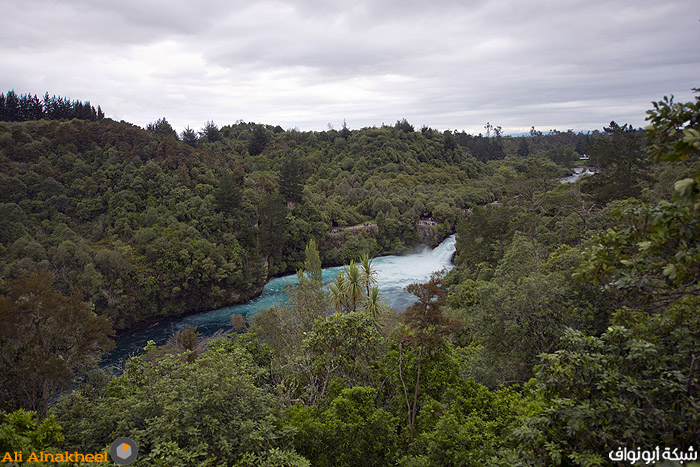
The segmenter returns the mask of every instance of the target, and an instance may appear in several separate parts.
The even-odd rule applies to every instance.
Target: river
[[[129,356],[140,353],[150,339],[159,345],[163,345],[173,333],[195,325],[202,334],[210,335],[220,329],[231,329],[230,318],[232,314],[240,314],[246,317],[252,317],[261,310],[286,300],[286,295],[283,290],[285,285],[297,283],[296,274],[271,279],[265,286],[261,296],[246,303],[177,318],[160,321],[147,327],[137,329],[116,337],[116,349],[106,356],[103,363],[108,365],[119,363]],[[386,256],[375,258],[373,264],[378,274],[378,284],[381,295],[387,304],[396,309],[403,310],[414,301],[414,297],[403,289],[409,284],[427,282],[433,272],[453,268],[452,260],[456,247],[455,235],[451,235],[433,250],[426,249],[419,253],[400,256]],[[323,268],[323,282],[327,285],[342,271],[342,267]]]
[[[569,176],[560,179],[560,183],[574,183],[578,180],[585,177],[593,175],[596,173],[595,169],[590,167],[576,167],[573,169],[574,173]]]

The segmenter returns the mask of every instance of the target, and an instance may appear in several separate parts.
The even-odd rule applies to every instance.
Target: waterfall
[[[230,328],[230,318],[233,312],[251,317],[261,310],[277,303],[286,301],[284,290],[285,284],[296,283],[297,279],[296,274],[272,279],[266,285],[261,296],[246,303],[177,318],[172,318],[156,323],[149,327],[134,330],[117,338],[117,347],[107,358],[107,363],[113,363],[122,360],[132,353],[140,353],[148,340],[153,340],[160,345],[164,344],[171,335],[190,326],[197,326],[199,331],[206,335],[222,328],[226,329]],[[400,256],[387,256],[375,258],[373,264],[378,274],[378,284],[382,298],[391,307],[398,310],[403,310],[415,301],[415,297],[404,290],[406,286],[412,283],[423,283],[429,281],[431,275],[435,272],[453,267],[451,261],[456,249],[455,235],[451,235],[433,250],[427,249],[419,253]],[[336,275],[342,271],[342,267],[323,268],[323,280],[325,284],[332,282]]]
[[[443,241],[439,246],[432,250],[427,249],[420,253],[402,256],[388,256],[376,258],[374,262],[378,275],[378,284],[384,300],[393,308],[400,310],[404,309],[415,301],[415,297],[404,290],[406,286],[412,283],[423,283],[429,281],[432,274],[439,271],[452,268],[451,259],[455,252],[456,244],[455,234]]]
[[[432,256],[436,258],[439,261],[447,266],[451,264],[452,258],[456,250],[456,236],[454,234],[447,238],[439,245],[432,251]]]

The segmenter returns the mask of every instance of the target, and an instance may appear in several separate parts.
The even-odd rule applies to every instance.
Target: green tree
[[[525,419],[525,425],[515,431],[521,465],[565,465],[565,458],[572,465],[609,465],[608,453],[620,447],[653,450],[655,446],[673,446],[683,451],[696,444],[700,434],[696,416],[700,410],[700,374],[696,371],[700,324],[697,313],[698,299],[694,297],[675,304],[660,314],[620,312],[613,318],[613,324],[598,338],[570,329],[562,336],[562,350],[542,356],[542,363],[536,370],[536,382],[544,398],[544,406],[540,414]]]
[[[649,309],[657,309],[685,296],[699,294],[700,262],[700,173],[696,172],[692,177],[677,181],[674,185],[674,194],[671,202],[663,201],[653,204],[630,201],[614,212],[618,225],[601,233],[594,238],[590,247],[585,252],[585,259],[580,276],[604,285],[611,290],[617,290]],[[677,161],[700,158],[700,99],[696,97],[695,103],[675,104],[669,99],[655,104],[655,110],[648,112],[651,124],[647,129],[652,144],[648,151],[655,160]]]
[[[133,358],[128,361],[123,374],[93,396],[78,391],[65,398],[55,409],[59,423],[72,428],[66,435],[66,444],[81,450],[90,451],[102,449],[106,440],[115,438],[127,431],[139,444],[140,454],[134,465],[175,465],[190,466],[213,465],[232,465],[252,455],[263,456],[275,449],[291,452],[287,436],[274,422],[281,414],[266,384],[269,362],[258,348],[249,348],[249,340],[243,337],[219,340],[193,362],[179,355],[166,355],[158,359]]]
[[[5,453],[23,452],[26,457],[32,452],[44,451],[49,452],[56,452],[64,440],[63,430],[53,415],[49,417],[39,421],[35,412],[20,409],[11,413],[0,415],[0,450]]]
[[[418,397],[420,384],[421,366],[424,353],[437,347],[445,340],[446,336],[455,332],[461,327],[461,322],[443,315],[443,308],[446,304],[445,284],[439,276],[433,276],[430,281],[424,284],[411,284],[405,289],[417,297],[417,301],[406,309],[402,317],[406,324],[406,328],[399,337],[400,342],[418,348],[415,384],[412,399],[410,396],[402,372],[402,362],[400,358],[398,369],[407,408],[407,424],[410,435],[410,443],[414,438],[414,431],[419,405]]]
[[[198,140],[197,133],[191,128],[188,126],[181,132],[180,137],[182,141],[192,147],[196,147]]]
[[[67,297],[53,288],[53,275],[45,272],[37,275],[20,277],[11,283],[9,295],[0,296],[0,345],[2,389],[3,398],[8,408],[29,407],[38,412],[44,417],[48,416],[49,401],[57,394],[66,389],[77,372],[95,362],[102,352],[109,350],[115,346],[109,337],[115,334],[105,316],[96,316],[77,291]]]
[[[332,305],[336,312],[346,311],[348,308],[348,301],[347,286],[344,275],[341,271],[335,278],[333,283],[329,285],[330,299]]]
[[[317,246],[315,241],[312,237],[309,241],[305,249],[305,271],[310,280],[315,284],[320,285],[322,284],[322,266]]]
[[[285,290],[289,297],[289,301],[285,304],[263,310],[255,316],[251,326],[250,331],[269,347],[273,354],[273,362],[275,369],[275,377],[280,385],[284,400],[297,398],[296,386],[294,382],[299,376],[295,373],[301,365],[302,373],[308,371],[308,355],[302,348],[302,343],[305,338],[312,330],[318,320],[330,314],[330,306],[323,289],[303,275],[298,273],[298,284],[289,286]],[[315,395],[312,389],[310,399],[314,399]]]
[[[303,188],[304,184],[303,183],[300,161],[296,151],[295,151],[285,157],[283,161],[280,176],[280,191],[285,197],[287,201],[298,202],[302,201]]]
[[[528,157],[528,156],[530,152],[528,143],[526,138],[521,136],[520,141],[518,147],[518,156],[522,157],[523,158]]]
[[[638,196],[641,190],[641,183],[646,177],[645,170],[648,164],[643,151],[643,133],[627,124],[621,126],[612,121],[609,127],[604,127],[605,136],[597,140],[591,150],[591,162],[600,172],[585,183],[600,201],[606,201],[634,196]]]
[[[341,137],[346,140],[351,136],[351,132],[348,127],[346,122],[344,118],[341,131],[339,132]]]
[[[220,140],[221,136],[220,131],[217,125],[212,121],[207,121],[204,126],[200,132],[200,136],[208,142],[213,143]]]
[[[456,260],[458,264],[475,265],[482,262],[496,263],[505,254],[506,241],[512,234],[512,224],[514,217],[515,209],[506,206],[490,205],[483,207],[474,207],[467,218],[459,222],[457,228],[457,248],[458,254]]]
[[[511,440],[511,431],[524,415],[531,415],[527,402],[523,401],[522,394],[530,394],[529,388],[502,388],[498,390],[490,390],[470,380],[466,381],[458,377],[448,382],[440,402],[432,401],[429,407],[430,413],[421,416],[425,428],[417,437],[412,450],[425,460],[423,465],[479,467],[486,465],[499,465],[498,461],[503,461],[500,450]],[[450,363],[447,359],[440,364]]]
[[[581,252],[567,247],[562,247],[545,262],[539,259],[540,252],[537,244],[517,232],[504,257],[498,264],[493,277],[489,282],[468,280],[463,284],[466,289],[464,299],[450,301],[461,309],[457,312],[466,325],[467,340],[479,348],[470,364],[467,373],[483,384],[493,386],[525,382],[532,377],[532,368],[538,361],[538,354],[555,351],[562,333],[567,326],[588,331],[603,330],[607,324],[607,317],[596,289],[588,284],[571,281],[573,269],[567,262],[577,263]],[[557,262],[565,263],[560,268]]]
[[[450,151],[454,151],[457,147],[457,143],[456,139],[453,134],[453,133],[448,130],[445,130],[443,134],[444,138],[444,142],[443,146],[445,152]]]
[[[148,124],[146,129],[157,134],[165,136],[169,136],[177,140],[178,138],[178,134],[168,122],[164,117],[153,122]]]
[[[359,264],[361,271],[361,279],[365,287],[367,297],[371,296],[371,289],[377,285],[377,271],[372,267],[373,258],[370,258],[369,253],[364,253],[360,259]]]
[[[298,406],[293,407],[287,412],[285,420],[286,424],[296,429],[295,445],[301,453],[308,457],[315,466],[379,466],[392,465],[398,450],[398,441],[395,429],[396,418],[383,409],[375,407],[376,390],[366,387],[355,387],[345,390],[332,401],[328,409],[320,413],[315,407],[306,408]]]
[[[632,307],[623,307],[613,315],[610,327],[599,336],[589,336],[580,331],[566,330],[559,351],[542,356],[542,365],[534,372],[544,400],[541,416],[528,418],[524,427],[516,431],[521,465],[543,464],[604,465],[608,463],[607,453],[622,446],[644,449],[668,445],[687,450],[700,436],[696,415],[700,412],[700,376],[696,370],[700,334],[697,256],[698,193],[692,188],[697,181],[697,173],[693,178],[677,181],[672,202],[663,201],[651,206],[627,201],[618,214],[622,224],[600,233],[586,250],[579,276],[605,286],[608,291],[624,293]],[[652,145],[649,151],[653,158],[674,161],[700,156],[699,102],[683,105],[665,99],[648,112],[651,124],[647,129]]]
[[[360,267],[355,261],[351,261],[350,264],[346,265],[343,270],[343,273],[345,277],[345,292],[347,296],[349,311],[357,312],[357,306],[360,302],[363,294],[363,282]]]
[[[242,190],[231,173],[225,173],[220,180],[217,188],[214,193],[215,205],[217,209],[231,216],[236,215],[239,209],[240,209],[242,197]]]
[[[262,153],[262,152],[270,141],[270,136],[264,126],[260,125],[256,125],[252,132],[252,136],[249,143],[248,147],[248,151],[251,156],[256,156]]]
[[[383,300],[380,295],[378,287],[372,287],[368,295],[363,299],[362,311],[370,315],[374,321],[377,326],[379,317],[389,309],[389,307]]]
[[[648,151],[654,161],[680,161],[700,158],[700,89],[695,89],[696,96],[694,101],[683,103],[674,102],[672,98],[665,97],[661,101],[653,103],[654,109],[647,111],[647,119],[650,123],[645,129],[647,135],[651,141]]]
[[[394,127],[396,129],[407,133],[411,133],[415,131],[415,127],[411,124],[404,118],[405,119],[397,120],[397,121]]]
[[[281,260],[283,250],[288,234],[288,221],[287,217],[288,211],[285,199],[279,192],[266,193],[260,207],[260,225],[259,232],[260,246],[263,253],[272,261]],[[277,271],[272,264],[271,269],[273,274]]]
[[[371,386],[380,391],[387,381],[377,368],[387,343],[373,324],[372,318],[368,314],[360,312],[350,312],[348,313],[336,313],[321,319],[317,319],[312,328],[307,332],[302,344],[302,353],[307,358],[299,368],[303,371],[308,382],[309,389],[319,395],[325,394],[332,385],[337,389],[337,379],[342,379],[346,386]],[[317,396],[314,400],[321,401]]]

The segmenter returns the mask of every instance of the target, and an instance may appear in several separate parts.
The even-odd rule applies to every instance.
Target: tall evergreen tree
[[[242,194],[241,189],[233,177],[230,173],[227,173],[222,176],[218,187],[214,193],[215,200],[215,204],[218,210],[229,215],[234,215],[240,207]]]
[[[146,129],[157,134],[165,136],[169,136],[175,139],[179,139],[177,133],[164,117],[159,119],[154,122],[148,124]]]
[[[182,141],[190,146],[195,147],[198,141],[197,134],[194,130],[187,126],[180,134]]]
[[[260,225],[259,232],[260,245],[261,251],[273,264],[272,268],[274,269],[274,261],[281,258],[283,249],[288,235],[288,224],[287,217],[288,211],[285,199],[279,192],[275,191],[264,196],[259,212]]]
[[[643,149],[643,133],[627,124],[621,126],[612,120],[609,126],[604,128],[607,137],[598,139],[591,149],[591,162],[600,172],[586,184],[599,201],[608,201],[612,199],[638,196],[641,191],[640,182],[646,178],[644,171],[649,164]]]
[[[340,136],[344,139],[346,140],[350,137],[351,133],[347,126],[347,124],[345,120],[343,122],[342,128],[340,132]]]
[[[303,184],[301,168],[298,156],[296,152],[293,152],[284,159],[281,170],[280,191],[285,197],[287,201],[298,202],[302,201]]]
[[[5,99],[5,110],[4,121],[18,121],[20,116],[19,103],[19,98],[13,90],[7,92]]]
[[[221,137],[219,129],[217,125],[212,121],[207,121],[205,125],[200,132],[200,136],[208,142],[212,143],[218,141]]]
[[[270,138],[268,133],[262,125],[256,125],[252,132],[252,137],[249,143],[248,150],[249,154],[253,156],[260,155],[269,142]]]
[[[530,152],[528,143],[526,138],[521,136],[518,148],[518,155],[521,157],[526,157],[528,156]]]

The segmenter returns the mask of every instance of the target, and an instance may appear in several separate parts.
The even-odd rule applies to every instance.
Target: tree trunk
[[[413,404],[410,423],[410,441],[412,444],[414,437],[414,431],[415,421],[417,413],[418,396],[420,377],[421,366],[422,356],[424,346],[420,345],[417,367],[417,375],[414,396]]]

